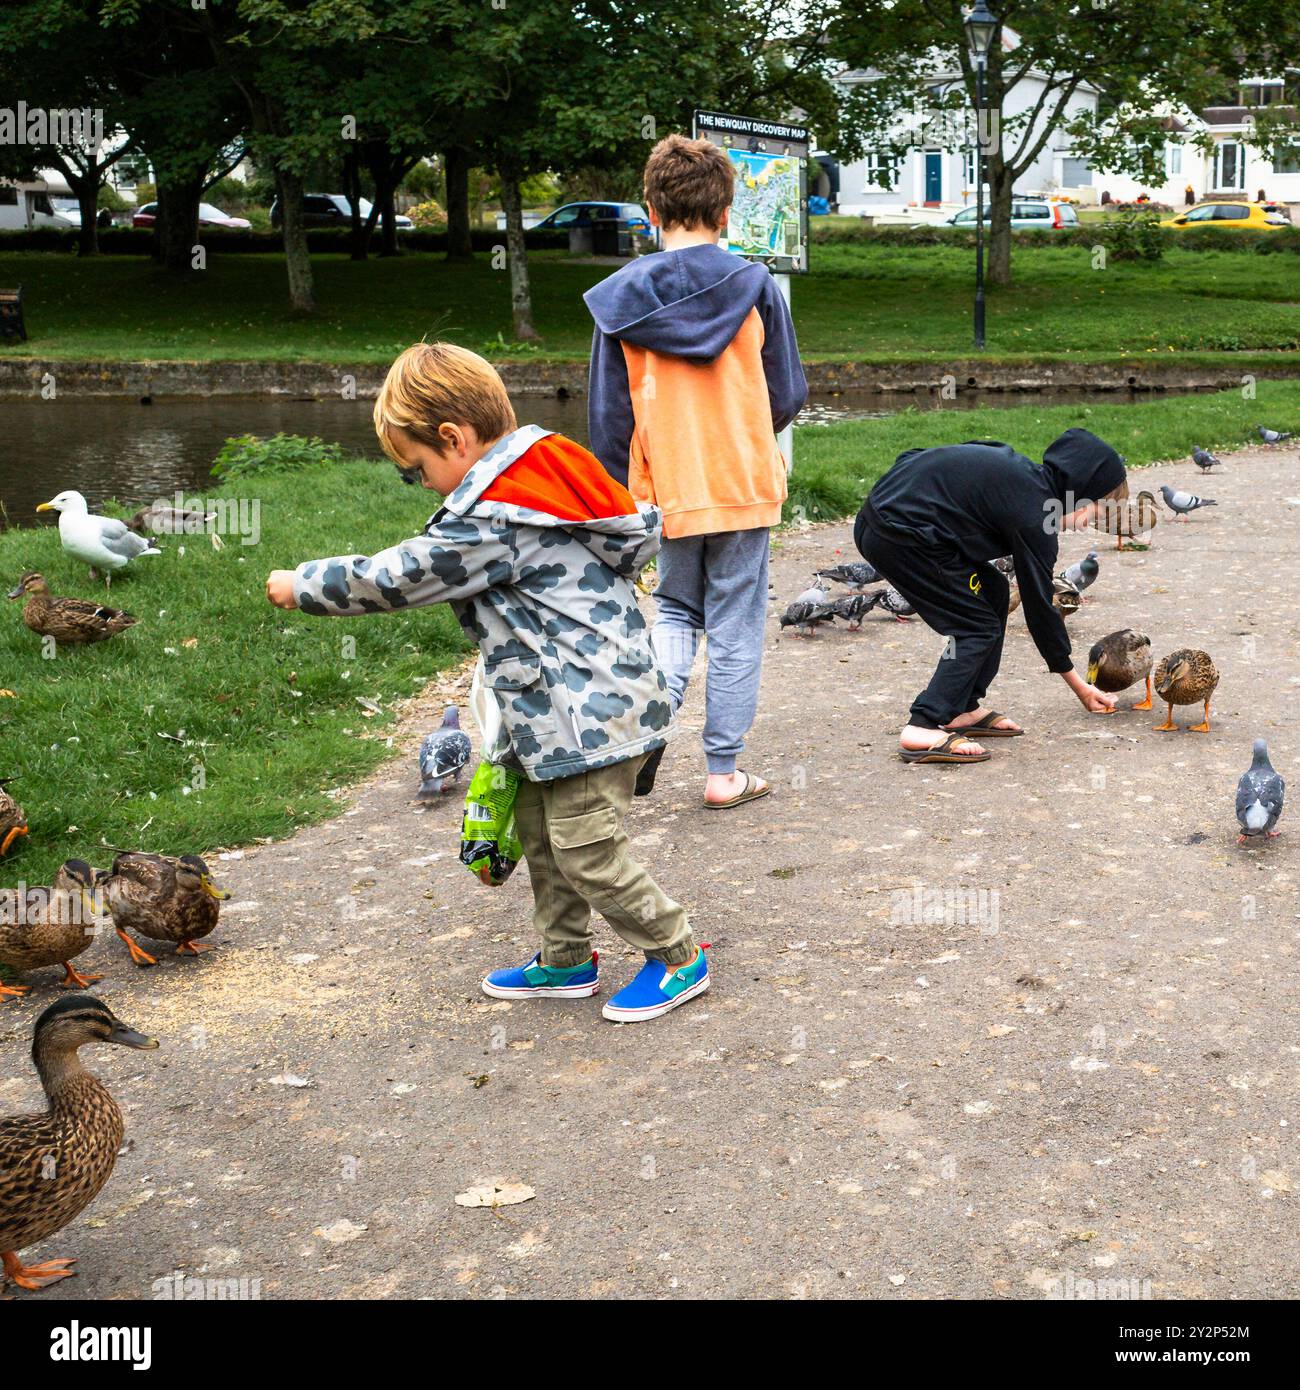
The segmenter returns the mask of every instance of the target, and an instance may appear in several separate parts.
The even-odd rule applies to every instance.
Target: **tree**
[[[985,166],[991,204],[989,279],[996,284],[1011,283],[1011,190],[1055,135],[1068,135],[1077,154],[1104,160],[1111,170],[1154,178],[1167,134],[1163,118],[1170,105],[1203,108],[1227,78],[1267,67],[1289,48],[1293,60],[1297,23],[1294,11],[1260,0],[1111,0],[1084,5],[1077,0],[993,0],[991,7],[1002,24],[990,50],[986,83]],[[876,80],[866,84],[861,113],[880,144],[902,116],[924,107],[940,113],[975,107],[976,71],[967,46],[961,0],[896,0],[889,7],[847,8],[828,26],[829,47],[852,67],[871,70]],[[1041,80],[1040,96],[1030,110],[1014,117],[1007,114],[1008,94],[1031,74]],[[1102,94],[1102,110],[1070,114],[1071,101],[1087,86]],[[957,90],[937,99],[927,88],[938,74],[957,70]]]

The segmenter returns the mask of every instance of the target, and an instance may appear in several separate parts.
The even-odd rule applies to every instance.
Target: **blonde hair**
[[[1101,502],[1120,501],[1128,498],[1130,494],[1128,481],[1126,477],[1121,483],[1097,501]]]
[[[392,434],[397,430],[443,455],[448,447],[437,431],[444,422],[471,427],[481,442],[489,442],[517,428],[515,413],[499,375],[487,361],[471,351],[449,343],[418,343],[405,350],[391,366],[376,399],[372,418],[383,450],[396,464],[404,463]]]

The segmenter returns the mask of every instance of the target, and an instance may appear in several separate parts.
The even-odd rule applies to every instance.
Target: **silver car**
[[[1016,230],[1071,230],[1079,225],[1078,213],[1073,205],[1048,199],[1015,197],[1012,203],[1011,229]],[[976,222],[976,208],[967,206],[946,219],[946,225],[973,230]],[[986,203],[983,220],[987,224],[991,219],[990,210]]]

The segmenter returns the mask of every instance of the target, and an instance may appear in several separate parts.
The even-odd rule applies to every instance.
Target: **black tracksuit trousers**
[[[989,563],[972,564],[956,551],[919,545],[908,538],[883,529],[869,505],[862,509],[855,527],[855,541],[861,554],[908,600],[928,626],[949,639],[928,686],[914,700],[908,722],[915,726],[937,729],[978,706],[999,669],[1008,614],[1009,582]]]

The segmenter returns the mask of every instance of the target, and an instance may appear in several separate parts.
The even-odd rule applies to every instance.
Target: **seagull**
[[[432,801],[458,781],[461,772],[468,763],[472,752],[469,737],[460,729],[458,709],[455,705],[447,705],[440,728],[424,737],[419,748],[419,762],[421,782],[416,801],[423,802]]]
[[[856,562],[836,566],[815,572],[815,577],[841,583],[861,593],[870,585],[881,581],[881,576],[874,566],[867,562]]]
[[[64,551],[89,565],[91,580],[98,579],[101,567],[106,573],[106,586],[111,586],[112,573],[125,567],[135,558],[145,555],[157,555],[162,553],[146,539],[133,533],[125,522],[89,513],[85,498],[77,491],[64,491],[50,501],[39,505],[36,510],[40,512],[53,510],[59,513],[59,531]]]
[[[1063,569],[1057,576],[1081,595],[1098,578],[1099,568],[1097,552],[1089,552],[1085,558]]]
[[[1192,461],[1204,472],[1220,465],[1222,461],[1211,451],[1197,447],[1192,450]]]
[[[1190,512],[1203,507],[1218,505],[1213,499],[1205,499],[1189,493],[1172,489],[1169,485],[1162,485],[1160,490],[1166,505],[1177,515],[1185,520]]]
[[[1274,837],[1279,833],[1274,829],[1283,809],[1285,782],[1272,767],[1264,740],[1256,739],[1253,744],[1252,766],[1239,779],[1236,800],[1236,813],[1242,832],[1238,839],[1239,844],[1249,838],[1263,835]]]
[[[1260,437],[1266,444],[1277,444],[1292,438],[1292,432],[1276,431],[1260,425],[1257,430]]]

